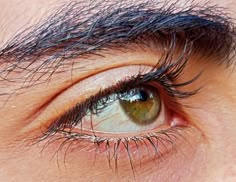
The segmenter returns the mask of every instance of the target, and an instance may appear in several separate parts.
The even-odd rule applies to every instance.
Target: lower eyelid
[[[115,135],[108,138],[106,133],[103,138],[103,136],[96,133],[95,135],[91,132],[87,134],[78,132],[76,133],[70,130],[67,132],[63,131],[55,133],[55,136],[49,136],[52,140],[49,139],[53,146],[54,140],[59,143],[59,148],[60,152],[66,149],[65,154],[74,153],[88,152],[88,156],[96,155],[92,158],[103,158],[105,157],[109,164],[113,168],[117,168],[118,163],[126,163],[133,170],[134,166],[146,165],[152,163],[154,164],[159,163],[173,153],[179,153],[182,146],[191,145],[188,134],[196,129],[190,127],[182,125],[181,127],[176,125],[181,122],[185,122],[179,118],[175,117],[175,120],[172,127],[159,128],[139,135],[135,134],[135,136],[131,135],[124,137]],[[131,161],[128,164],[127,161]]]
[[[177,161],[184,161],[193,160],[192,157],[197,150],[201,141],[201,133],[197,129],[190,127],[176,127],[174,128],[170,128],[156,133],[156,138],[152,138],[151,141],[159,143],[154,147],[148,139],[144,139],[149,135],[143,136],[143,140],[132,140],[127,138],[120,141],[118,148],[117,145],[118,138],[111,140],[108,144],[106,141],[102,142],[90,142],[93,140],[81,140],[75,137],[74,138],[62,137],[63,134],[52,136],[40,144],[44,149],[42,155],[54,155],[54,159],[56,159],[59,166],[64,165],[68,166],[73,165],[79,165],[81,160],[80,156],[85,156],[89,157],[86,161],[86,166],[90,169],[89,167],[100,165],[103,160],[103,166],[99,169],[109,170],[109,166],[114,170],[121,170],[125,167],[132,175],[132,170],[139,172],[147,165],[153,166],[148,170],[154,169],[159,170],[159,167],[166,166],[167,160],[171,160],[170,170],[173,168]],[[46,147],[43,145],[51,145]],[[170,157],[174,154],[174,158]],[[130,162],[132,162],[133,167],[132,167]],[[47,142],[50,141],[50,144]]]

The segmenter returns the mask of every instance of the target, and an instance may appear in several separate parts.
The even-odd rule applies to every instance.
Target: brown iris
[[[155,120],[158,116],[160,114],[161,106],[161,101],[160,96],[158,92],[155,88],[148,86],[145,87],[135,88],[127,92],[123,93],[120,99],[120,103],[125,113],[130,117],[133,122],[139,125],[145,125],[150,124],[155,121]]]

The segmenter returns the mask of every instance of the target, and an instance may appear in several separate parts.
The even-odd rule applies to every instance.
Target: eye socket
[[[177,90],[181,86],[185,86],[190,84],[197,79],[194,79],[181,83],[175,82],[181,72],[182,72],[185,62],[180,62],[170,65],[167,61],[155,68],[149,67],[132,66],[117,68],[105,71],[94,76],[88,77],[64,92],[57,97],[50,106],[55,110],[54,102],[58,103],[62,102],[63,104],[57,106],[57,108],[63,108],[66,102],[74,106],[62,110],[60,115],[52,119],[45,132],[40,136],[39,141],[48,141],[49,144],[59,142],[59,149],[64,148],[73,152],[82,149],[86,151],[97,153],[97,150],[106,155],[109,161],[114,160],[116,166],[118,160],[127,160],[127,155],[130,160],[146,157],[146,160],[153,159],[159,159],[160,155],[169,154],[175,145],[183,143],[182,138],[181,131],[188,126],[187,120],[177,113],[181,113],[181,108],[176,98],[186,98],[196,93],[195,92]],[[50,116],[52,109],[48,109],[47,112]],[[68,143],[68,148],[63,146]],[[149,151],[155,151],[151,155]],[[139,152],[143,153],[139,156]],[[64,98],[71,98],[68,100]]]

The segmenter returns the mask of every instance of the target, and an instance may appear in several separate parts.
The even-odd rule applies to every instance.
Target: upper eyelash
[[[142,74],[142,70],[136,75],[126,79],[109,88],[100,91],[83,102],[76,105],[60,117],[49,126],[46,132],[36,140],[39,142],[46,140],[47,141],[43,149],[43,150],[54,141],[64,140],[54,155],[58,152],[68,143],[69,146],[66,149],[64,157],[64,164],[65,162],[66,154],[71,144],[76,141],[79,143],[84,140],[94,143],[96,149],[103,143],[109,154],[107,157],[110,167],[112,158],[110,158],[112,150],[114,150],[112,155],[114,158],[116,172],[118,170],[117,165],[119,148],[122,144],[129,158],[133,174],[135,177],[135,171],[132,162],[132,156],[130,156],[131,151],[129,148],[129,140],[132,140],[135,144],[138,150],[139,143],[144,143],[148,150],[148,143],[155,151],[155,160],[163,155],[159,149],[159,144],[163,145],[165,152],[169,143],[172,147],[172,149],[176,147],[173,139],[182,139],[186,142],[187,138],[181,134],[181,131],[185,132],[183,128],[179,127],[171,127],[165,130],[161,130],[154,133],[147,133],[141,136],[123,137],[124,142],[121,142],[123,138],[113,138],[105,137],[103,138],[96,136],[96,133],[88,134],[82,132],[82,119],[87,113],[93,111],[95,115],[98,112],[97,107],[102,98],[106,100],[112,94],[118,94],[140,86],[154,82],[159,84],[171,99],[170,100],[176,104],[182,106],[177,100],[177,98],[187,98],[197,93],[200,89],[189,91],[181,91],[177,89],[180,87],[185,86],[190,84],[197,80],[201,74],[200,73],[191,79],[185,82],[177,83],[177,79],[182,73],[190,57],[192,48],[191,45],[186,43],[181,54],[173,61],[173,56],[175,48],[175,44],[170,45],[169,51],[158,61],[159,65],[157,65],[147,73]],[[73,132],[73,127],[79,124],[77,123],[81,123],[81,132]],[[114,148],[111,148],[111,142],[113,142]]]
[[[173,52],[169,52],[164,56],[163,56],[159,62],[161,64],[154,67],[150,72],[142,74],[141,70],[138,74],[118,83],[112,87],[101,90],[96,94],[87,99],[81,103],[78,104],[64,114],[51,125],[48,130],[47,135],[53,134],[60,130],[66,129],[71,129],[75,126],[79,124],[84,116],[89,112],[95,114],[103,110],[100,108],[99,110],[98,106],[104,105],[104,109],[108,105],[107,102],[111,94],[116,94],[118,99],[120,93],[123,93],[131,89],[153,82],[160,84],[167,93],[171,98],[170,100],[176,104],[180,104],[175,100],[178,98],[187,98],[199,92],[200,88],[195,90],[189,91],[181,91],[176,88],[188,85],[192,83],[198,79],[201,74],[200,73],[191,79],[185,82],[179,83],[175,83],[175,82],[181,74],[187,63],[189,59],[191,52],[191,47],[188,43],[184,47],[182,54],[173,62]],[[176,45],[169,45],[172,46],[174,47]],[[186,47],[189,46],[189,48]]]

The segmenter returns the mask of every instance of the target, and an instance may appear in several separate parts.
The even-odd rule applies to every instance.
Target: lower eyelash
[[[53,156],[57,156],[58,167],[59,165],[59,154],[65,147],[64,160],[64,164],[68,152],[76,149],[76,153],[80,150],[94,151],[95,155],[100,154],[106,154],[110,168],[115,168],[115,171],[118,172],[118,162],[122,155],[128,156],[130,166],[134,175],[135,175],[137,159],[141,165],[143,157],[148,154],[148,160],[153,159],[152,161],[158,164],[171,152],[177,152],[177,144],[178,140],[189,143],[185,134],[188,127],[184,126],[178,127],[171,127],[165,130],[160,130],[153,133],[148,133],[140,136],[126,137],[120,138],[98,137],[95,133],[87,134],[80,132],[72,132],[73,128],[79,124],[81,124],[82,129],[82,119],[89,111],[94,114],[96,114],[103,110],[99,107],[102,103],[105,108],[110,94],[119,94],[138,86],[146,85],[153,82],[161,86],[171,103],[179,106],[183,106],[175,99],[182,98],[187,98],[199,92],[199,89],[185,92],[178,89],[177,88],[189,85],[198,79],[199,75],[188,81],[181,83],[175,82],[179,76],[180,76],[188,61],[189,55],[188,56],[189,51],[184,50],[180,57],[173,64],[172,57],[169,53],[165,59],[159,62],[162,63],[145,75],[141,73],[130,78],[110,88],[101,91],[97,94],[78,104],[66,112],[49,126],[46,132],[37,141],[41,142],[45,141],[46,142],[41,152],[50,145],[57,141],[60,142],[59,147]]]
[[[89,152],[94,151],[95,155],[101,155],[105,153],[109,166],[112,170],[114,167],[116,173],[118,173],[118,162],[121,157],[128,156],[130,166],[134,176],[136,175],[136,166],[137,160],[141,168],[141,166],[143,157],[148,153],[148,160],[153,159],[152,161],[158,166],[160,162],[164,160],[169,153],[176,152],[179,150],[177,143],[180,140],[190,144],[187,139],[188,129],[190,127],[184,126],[186,127],[171,127],[165,130],[161,130],[157,132],[149,133],[139,136],[128,137],[120,138],[119,137],[113,138],[99,137],[95,135],[86,134],[80,133],[68,132],[63,130],[55,131],[55,135],[49,134],[45,134],[44,137],[39,139],[38,142],[44,141],[46,138],[46,142],[43,147],[42,151],[50,145],[51,145],[55,142],[60,142],[60,145],[52,157],[57,156],[57,162],[59,167],[59,154],[63,149],[65,147],[63,160],[65,165],[66,161],[66,156],[68,152],[72,152],[74,150],[78,151],[82,150],[86,150]]]

